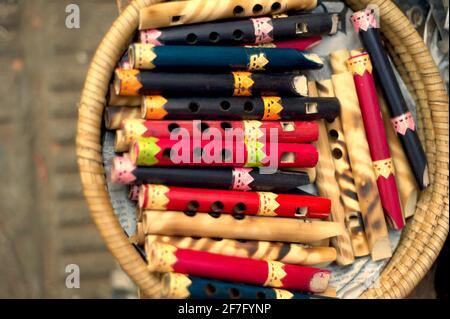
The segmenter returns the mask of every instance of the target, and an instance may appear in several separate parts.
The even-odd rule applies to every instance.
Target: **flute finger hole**
[[[234,7],[233,12],[234,15],[239,15],[244,13],[244,8],[241,6],[238,5]]]
[[[246,205],[243,203],[238,203],[234,206],[233,211],[236,214],[243,214],[246,210]]]
[[[197,214],[196,213],[195,211],[185,211],[184,213],[186,216],[193,217]]]
[[[216,212],[212,212],[208,213],[211,217],[216,218],[218,218],[222,215],[220,213]]]
[[[197,43],[198,39],[197,35],[193,33],[191,33],[186,36],[186,42],[189,44],[193,44]]]
[[[245,101],[244,107],[244,111],[247,113],[249,113],[253,111],[254,107],[253,103],[249,101],[247,101],[246,103]]]
[[[266,294],[262,292],[257,292],[256,297],[258,299],[266,299]]]
[[[205,292],[208,296],[212,296],[216,293],[216,289],[214,285],[210,284],[207,284],[205,287]]]
[[[236,29],[235,31],[234,29],[232,36],[233,40],[239,41],[243,39],[243,35],[244,35],[242,30],[238,29]]]
[[[163,154],[163,158],[166,159],[170,159],[171,155],[171,150],[170,148],[166,148],[165,150],[164,148]]]
[[[341,159],[343,155],[341,150],[337,148],[335,148],[332,150],[332,154],[335,159]]]
[[[193,152],[193,156],[196,158],[202,158],[203,153],[203,149],[199,147],[195,147],[197,148],[194,148]]]
[[[187,210],[191,212],[193,212],[197,211],[199,207],[199,203],[197,201],[193,200],[194,201],[189,201],[187,206]]]
[[[272,12],[273,11],[277,11],[281,9],[281,4],[278,2],[274,2],[271,7]]]
[[[220,104],[220,108],[224,111],[228,111],[231,107],[231,106],[230,102],[226,101],[222,101]]]
[[[254,5],[253,9],[253,13],[256,14],[260,13],[263,9],[263,6],[259,4],[255,4],[257,5]]]
[[[191,103],[190,103],[188,107],[191,112],[194,113],[198,112],[199,108],[199,105],[197,103],[193,102]]]
[[[230,129],[232,128],[232,125],[228,122],[221,122],[221,124],[220,125],[223,130]]]
[[[232,214],[233,218],[237,220],[243,220],[245,217],[245,215],[243,214]]]
[[[216,32],[211,32],[209,36],[209,38],[210,42],[215,43],[219,41],[220,39],[220,35]]]
[[[224,161],[228,159],[230,159],[231,156],[231,152],[229,150],[225,149],[223,149],[221,153],[222,159]]]
[[[334,141],[336,141],[338,139],[339,135],[339,133],[335,130],[333,129],[329,131],[329,137]]]
[[[223,210],[224,206],[222,202],[221,201],[218,201],[214,202],[211,206],[211,208],[212,212],[219,213]]]
[[[230,288],[228,291],[229,297],[232,299],[238,299],[240,297],[240,293],[238,289],[234,288]]]
[[[176,123],[172,123],[168,125],[168,129],[170,133],[172,133],[176,130],[180,128],[178,124]]]
[[[209,129],[209,125],[203,122],[202,122],[198,124],[198,131],[199,129],[202,133]]]

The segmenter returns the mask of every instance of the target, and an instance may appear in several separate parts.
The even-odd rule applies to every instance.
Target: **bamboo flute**
[[[149,6],[140,10],[139,30],[198,23],[233,18],[240,18],[252,16],[259,16],[271,14],[279,14],[286,11],[295,10],[306,10],[315,8],[317,5],[317,0],[281,0],[274,2],[271,0],[248,0],[244,1],[234,0],[221,0],[220,2],[207,0],[193,0],[189,1],[179,1],[162,3]]]
[[[332,74],[332,80],[335,93],[341,104],[341,118],[343,131],[346,138],[350,162],[352,169],[364,224],[372,259],[377,260],[388,258],[392,256],[392,250],[389,239],[388,232],[380,199],[376,183],[376,177],[374,172],[368,144],[366,139],[362,117],[358,102],[358,98],[352,75],[346,68],[346,61],[350,57],[350,53],[346,50],[341,50],[331,53],[331,61],[333,70],[343,70],[344,72]]]
[[[261,260],[272,260],[290,264],[307,265],[311,266],[334,261],[336,258],[336,250],[332,247],[312,247],[305,245],[293,243],[270,242],[264,241],[246,241],[229,239],[181,237],[177,236],[167,236],[147,235],[145,238],[146,245],[156,242],[166,243],[177,247],[226,255],[256,259]],[[142,232],[139,236],[140,241],[144,235]]]
[[[146,246],[146,251],[148,263],[148,269],[151,271],[164,272],[176,272],[221,280],[226,280],[269,287],[290,289],[299,291],[316,292],[322,292],[326,290],[331,274],[329,270],[281,263],[277,261],[258,260],[240,257],[228,256],[206,252],[180,248],[170,245],[155,242]]]
[[[309,243],[332,237],[341,235],[345,230],[339,223],[324,221],[307,220],[286,218],[280,218],[253,216],[248,216],[238,219],[231,215],[223,214],[219,216],[214,216],[198,213],[193,216],[189,216],[182,212],[143,211],[143,223],[145,235],[189,236],[234,239],[260,240],[267,241],[275,241],[295,243]]]
[[[346,143],[341,124],[340,118],[337,118],[332,121],[324,121],[327,131],[327,136],[329,141],[331,154],[335,170],[335,177],[339,187],[341,202],[344,210],[345,220],[345,225],[349,234],[354,256],[357,257],[364,256],[369,254],[369,250],[362,220],[360,207],[357,194],[354,183],[353,174],[349,161]],[[319,96],[327,97],[334,97],[335,95],[331,79],[323,80],[318,83]],[[329,151],[326,155],[329,156]]]
[[[344,229],[345,227],[345,219],[344,210],[340,200],[340,196],[339,187],[336,181],[334,164],[331,156],[329,142],[324,122],[323,120],[319,122],[319,134],[320,138],[316,144],[319,152],[319,160],[316,167],[316,184],[320,195],[330,199],[332,203],[331,212],[331,216],[332,220],[341,224]],[[331,241],[337,252],[337,263],[341,265],[348,265],[354,262],[354,258],[350,238],[348,232],[345,230],[341,236],[333,237]],[[317,96],[318,93],[315,82],[309,82],[309,91],[312,96]]]

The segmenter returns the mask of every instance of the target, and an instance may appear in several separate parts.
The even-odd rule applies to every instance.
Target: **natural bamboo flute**
[[[134,166],[128,158],[118,156],[113,159],[111,171],[111,179],[113,183],[128,184],[161,184],[171,186],[186,186],[200,188],[225,189],[230,189],[238,191],[269,191],[283,193],[290,192],[300,186],[310,184],[308,174],[303,172],[290,172],[278,171],[272,174],[262,174],[259,169],[245,168],[195,168],[175,167],[171,168],[165,167],[140,167]]]
[[[208,47],[186,46],[156,46],[152,44],[147,44],[135,43],[129,46],[130,65],[132,69],[163,71],[187,72],[191,71],[198,72],[226,72],[234,70],[257,72],[284,72],[298,70],[318,69],[322,67],[323,63],[319,56],[311,53],[307,53],[294,49],[282,48],[244,47],[222,47],[214,46]]]
[[[328,217],[330,212],[331,203],[329,199],[315,196],[305,196],[286,194],[277,194],[269,192],[244,192],[228,190],[223,190],[219,191],[210,189],[201,189],[182,187],[168,187],[163,185],[145,184],[140,187],[139,194],[139,208],[151,210],[183,211],[209,213],[240,214],[248,215],[269,216],[300,218],[311,218],[324,219]]]
[[[237,219],[230,215],[223,214],[218,217],[214,217],[207,214],[198,213],[193,216],[189,216],[182,212],[144,211],[143,216],[143,225],[145,234],[175,236],[191,236],[217,238],[257,240],[268,241],[275,241],[295,243],[309,243],[344,234],[344,229],[340,224],[333,222],[303,220],[299,219],[246,216],[241,219]]]
[[[287,46],[306,39],[316,38],[321,34],[332,34],[336,33],[339,20],[337,14],[323,13],[312,13],[310,14],[303,14],[274,18],[270,17],[265,17],[227,21],[218,21],[158,29],[151,29],[140,31],[140,39],[142,43],[146,43],[158,45],[242,45],[240,44],[253,45],[267,44],[275,42],[277,48],[282,42]]]
[[[141,9],[140,14],[139,30],[164,27],[173,26],[233,18],[239,18],[253,16],[258,16],[272,14],[277,14],[291,10],[306,10],[315,8],[317,4],[317,0],[279,0],[274,2],[273,0],[249,0],[245,1],[233,0],[223,0],[219,2],[207,0],[194,0],[190,1],[179,1],[157,4]]]
[[[162,278],[162,298],[171,299],[261,299],[321,299],[328,298],[318,294],[314,294],[289,291],[284,289],[264,287],[233,282],[224,281],[193,276],[177,273],[165,273]]]
[[[227,97],[234,96],[272,96],[276,95],[297,96],[307,96],[307,81],[305,76],[296,74],[260,73],[254,73],[237,71],[230,73],[181,73],[159,72],[120,69],[116,69],[114,83],[115,90],[117,95],[131,96],[144,95],[183,96],[198,96],[198,95]]]
[[[127,119],[137,119],[141,117],[141,111],[139,107],[121,106],[113,106],[105,108],[104,119],[105,127],[108,129],[119,129],[123,121]]]
[[[315,265],[334,261],[336,258],[336,250],[332,247],[312,247],[300,244],[262,241],[247,241],[228,239],[199,238],[166,236],[147,235],[145,238],[145,244],[150,244],[154,242],[159,242],[169,244],[179,248],[183,248],[204,251],[212,253],[263,260],[270,260],[279,261],[285,263],[303,265]]]
[[[357,194],[354,183],[353,174],[349,161],[346,143],[341,123],[340,118],[337,118],[332,121],[325,121],[327,133],[323,132],[323,136],[327,135],[329,142],[329,151],[323,150],[329,158],[331,150],[331,155],[334,166],[334,170],[335,178],[338,184],[340,192],[340,199],[343,207],[345,219],[344,223],[348,231],[353,251],[354,257],[364,256],[369,254],[369,250],[362,220],[360,207]],[[328,79],[318,82],[319,92],[319,96],[335,96],[332,81]]]
[[[326,131],[324,121],[320,121],[319,124],[320,138],[316,144],[319,152],[319,160],[316,167],[317,173],[317,177],[316,184],[320,195],[324,197],[328,198],[332,201],[331,214],[332,220],[341,224],[344,229],[345,225],[345,219],[344,210],[340,200],[340,196],[339,187],[334,176],[335,172],[333,160],[332,161],[327,133]],[[342,235],[332,238],[332,245],[336,248],[337,254],[337,263],[341,265],[348,265],[354,262],[354,258],[350,238],[348,232],[344,231]],[[311,95],[316,96],[318,95],[318,91],[314,82],[309,82],[309,90]]]
[[[153,243],[146,246],[148,265],[149,271],[166,272],[176,272],[209,278],[234,281],[277,288],[281,288],[311,292],[322,292],[326,290],[330,276],[330,271],[316,268],[287,264],[275,261],[268,261],[223,255],[187,249],[177,248],[171,245],[159,243]]]
[[[341,118],[343,131],[346,138],[350,161],[353,172],[354,179],[362,214],[367,238],[373,261],[391,257],[392,253],[387,229],[376,183],[376,177],[374,172],[368,144],[366,139],[362,117],[358,102],[358,98],[355,87],[352,74],[348,71],[332,75],[334,91],[341,104]],[[350,56],[348,50],[341,50],[331,53],[332,58],[331,61],[333,70],[345,70],[346,66],[346,62]]]
[[[379,29],[377,22],[378,17],[375,15],[374,10],[368,8],[364,10],[356,12],[352,15],[352,22],[356,32],[360,35],[362,41],[369,54],[374,66],[374,72],[382,90],[388,107],[390,111],[392,123],[403,146],[420,189],[426,188],[430,183],[427,160],[424,150],[416,131],[417,127],[411,112],[409,110],[398,83],[386,52],[383,47],[380,36]]]
[[[114,87],[114,85],[110,85],[108,92],[107,99],[107,106],[111,107],[114,106],[128,106],[132,107],[141,105],[141,97],[137,96],[120,96],[116,94]]]
[[[265,120],[297,120],[308,121],[325,118],[329,120],[334,119],[339,113],[339,101],[335,98],[293,97],[280,97],[276,96],[258,97],[166,97],[152,95],[154,96],[145,96],[142,100],[142,118],[150,120],[158,120],[162,119],[171,120]]]
[[[377,184],[382,205],[389,223],[395,229],[402,229],[405,224],[404,218],[401,209],[395,177],[395,171],[393,162],[390,153],[381,113],[380,107],[378,103],[376,88],[372,75],[372,66],[369,55],[366,53],[355,52],[347,62],[349,68],[353,75],[364,124],[365,130],[377,180]]]
[[[115,148],[116,152],[121,152],[125,151],[129,148],[132,141],[140,137],[154,137],[160,139],[178,138],[178,134],[185,133],[194,139],[201,140],[210,140],[212,134],[219,137],[225,141],[234,138],[236,134],[241,134],[241,138],[246,139],[250,139],[255,138],[261,141],[271,142],[271,134],[276,134],[277,141],[281,143],[302,143],[315,141],[318,137],[318,127],[316,122],[303,122],[297,121],[289,122],[267,121],[262,122],[258,121],[201,121],[197,120],[191,121],[187,120],[173,121],[161,121],[155,120],[151,121],[139,119],[131,119],[122,121],[121,130],[116,131]]]

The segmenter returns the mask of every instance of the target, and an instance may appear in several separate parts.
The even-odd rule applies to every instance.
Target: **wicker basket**
[[[430,174],[432,182],[430,187],[422,193],[414,215],[403,232],[401,241],[392,258],[383,271],[378,285],[365,291],[362,296],[368,298],[401,298],[407,296],[426,274],[438,255],[447,237],[449,224],[449,198],[448,193],[449,163],[448,144],[449,140],[448,97],[438,70],[428,50],[420,36],[400,10],[389,0],[346,0],[347,4],[354,10],[359,10],[370,4],[379,5],[381,17],[381,29],[388,42],[391,55],[398,69],[416,102],[420,136],[428,157]],[[127,238],[114,213],[106,188],[106,182],[102,156],[101,134],[102,116],[106,102],[105,98],[111,76],[118,60],[131,38],[137,27],[139,9],[160,1],[156,0],[135,0],[122,13],[113,24],[101,43],[92,61],[86,80],[79,107],[79,113],[77,137],[77,156],[84,193],[93,219],[109,249],[122,267],[138,286],[145,297],[159,297],[159,278],[147,271],[145,262]]]

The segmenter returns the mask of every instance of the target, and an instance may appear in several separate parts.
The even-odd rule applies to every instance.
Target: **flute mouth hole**
[[[198,39],[197,35],[193,33],[189,33],[186,37],[186,41],[187,43],[192,45],[197,43]]]
[[[134,51],[135,53],[134,45],[130,45],[128,49],[128,55],[130,66],[133,70],[135,67],[135,60]]]

